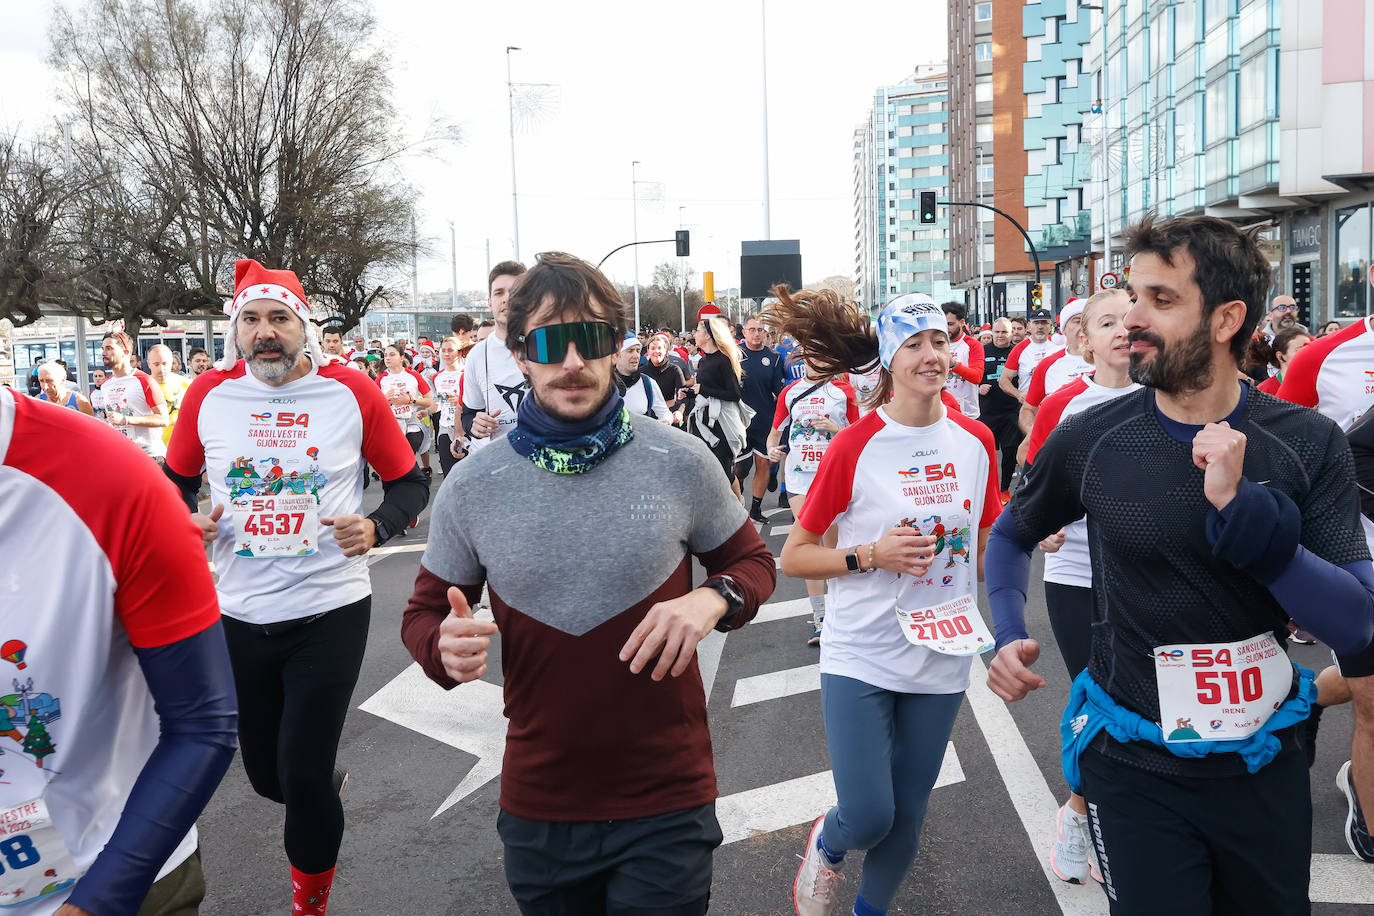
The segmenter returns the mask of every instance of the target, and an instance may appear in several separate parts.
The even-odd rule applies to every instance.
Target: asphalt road
[[[343,797],[347,823],[330,913],[347,914],[516,914],[504,882],[502,851],[495,829],[499,780],[499,663],[490,666],[485,687],[466,686],[447,693],[415,684],[411,660],[398,639],[401,613],[415,576],[428,525],[427,510],[418,527],[390,544],[391,552],[372,558],[374,597],[369,645],[338,758],[351,775]],[[1028,614],[1031,633],[1043,639],[1039,669],[1051,686],[1009,707],[979,685],[980,661],[974,661],[974,682],[956,723],[941,783],[932,794],[919,855],[892,908],[894,914],[1106,914],[1106,898],[1096,886],[1074,888],[1047,876],[1044,865],[1053,837],[1053,813],[1066,791],[1059,771],[1057,722],[1070,680],[1054,647],[1040,591],[1034,588]],[[808,617],[799,615],[804,583],[781,576],[763,620],[733,633],[702,654],[720,656],[708,699],[724,825],[739,837],[716,853],[712,913],[789,915],[791,884],[809,820],[825,809],[829,767],[813,670],[818,650],[807,646]],[[281,842],[283,809],[254,795],[237,760],[199,822],[208,892],[203,914],[285,914],[290,904],[289,874]],[[1323,720],[1317,762],[1312,771],[1314,884],[1315,914],[1374,914],[1374,870],[1350,856],[1342,837],[1346,806],[1333,775],[1348,755],[1352,719],[1347,708],[1329,710]],[[594,533],[551,525],[548,539],[531,550],[573,550]],[[780,552],[792,514],[780,510],[762,531],[774,554]],[[850,855],[838,913],[847,913],[857,886],[860,856]],[[1294,647],[1295,661],[1318,669],[1328,656],[1321,647]],[[462,797],[436,815],[462,782]],[[366,491],[369,508],[381,497],[376,487]]]

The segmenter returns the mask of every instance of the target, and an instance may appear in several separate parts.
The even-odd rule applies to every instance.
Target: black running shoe
[[[1374,841],[1369,832],[1353,783],[1351,761],[1346,761],[1338,772],[1336,781],[1338,786],[1347,797],[1349,807],[1345,831],[1346,840],[1352,852],[1365,862],[1374,862]]]
[[[778,509],[784,509],[789,508],[788,493],[784,488],[778,495]]]
[[[758,508],[751,508],[749,515],[749,518],[755,522],[762,524],[766,524],[767,520]]]

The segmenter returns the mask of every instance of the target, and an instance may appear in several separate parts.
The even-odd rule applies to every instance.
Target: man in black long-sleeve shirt
[[[750,456],[753,464],[751,519],[760,523],[765,521],[761,511],[761,501],[767,489],[776,489],[775,470],[768,457],[767,439],[779,394],[786,383],[782,359],[776,350],[766,345],[763,321],[754,313],[743,324],[744,346],[740,351],[743,374],[741,385],[742,399],[754,412],[747,435],[749,453],[736,465],[736,477],[742,481],[747,473]]]

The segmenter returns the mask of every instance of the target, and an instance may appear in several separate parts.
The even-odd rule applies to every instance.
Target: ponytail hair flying
[[[777,300],[764,311],[765,322],[794,338],[803,350],[806,361],[823,376],[831,377],[845,373],[867,373],[879,366],[879,383],[866,404],[871,409],[886,403],[892,396],[892,381],[889,372],[880,366],[878,339],[873,324],[854,302],[827,288],[790,290],[788,284],[779,284],[770,291]]]

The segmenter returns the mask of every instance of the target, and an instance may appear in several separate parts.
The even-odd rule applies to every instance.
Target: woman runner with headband
[[[831,580],[826,629],[820,652],[822,706],[838,804],[813,824],[794,884],[793,898],[798,916],[832,916],[845,853],[852,849],[867,849],[853,912],[859,916],[884,915],[916,855],[926,808],[969,677],[970,656],[991,647],[992,639],[975,606],[983,543],[1000,510],[992,436],[985,426],[946,409],[940,397],[952,360],[944,311],[926,294],[907,294],[889,303],[879,316],[876,338],[865,315],[841,300],[781,301],[769,309],[769,323],[796,337],[812,366],[827,374],[867,370],[880,361],[882,367],[871,413],[839,433],[830,445],[782,553],[780,566],[789,576]],[[839,548],[822,547],[821,535],[837,524]]]

